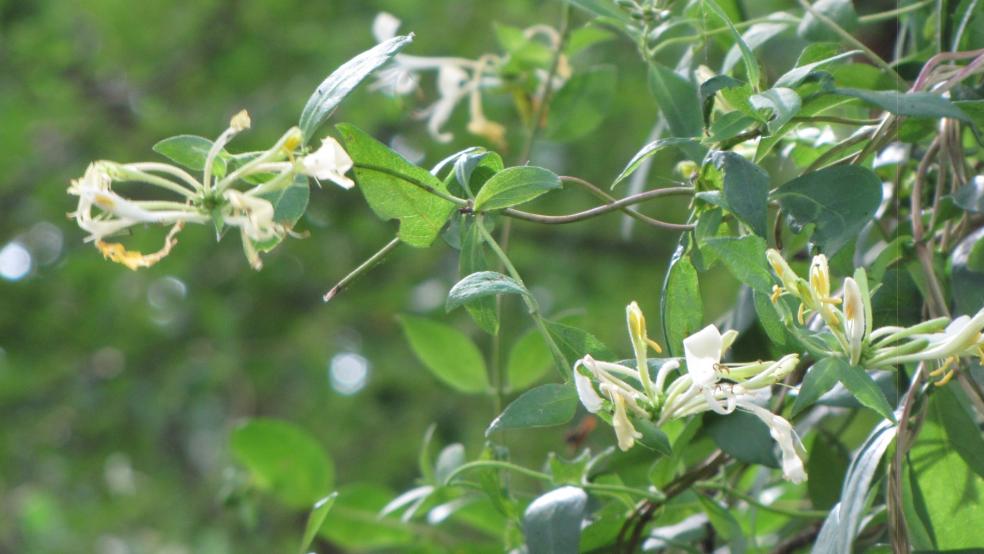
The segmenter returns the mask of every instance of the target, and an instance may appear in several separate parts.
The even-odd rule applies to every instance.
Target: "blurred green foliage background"
[[[455,323],[488,348],[489,340],[461,313],[444,316],[443,295],[457,279],[457,255],[442,241],[426,251],[403,247],[328,305],[320,297],[332,284],[389,240],[397,227],[376,220],[359,194],[328,186],[313,191],[310,209],[298,227],[310,237],[289,240],[266,258],[262,272],[250,270],[235,234],[216,244],[210,228],[186,229],[174,253],[154,268],[133,272],[103,260],[65,213],[75,208],[65,189],[94,158],[124,162],[159,159],[149,148],[163,137],[186,133],[215,137],[238,109],[248,109],[254,126],[234,142],[234,150],[264,149],[297,120],[302,105],[319,81],[342,62],[375,43],[369,30],[375,13],[385,9],[418,35],[408,54],[477,56],[497,49],[493,22],[524,26],[559,21],[562,3],[530,0],[321,0],[204,0],[197,2],[98,0],[0,0],[0,260],[5,260],[0,296],[0,552],[278,552],[295,549],[305,516],[250,491],[228,452],[228,432],[245,417],[281,417],[313,433],[335,461],[336,483],[371,481],[401,490],[414,481],[421,438],[434,421],[437,443],[463,442],[472,456],[483,446],[482,432],[493,415],[490,400],[456,395],[435,380],[410,353],[395,317],[401,313],[419,313]],[[618,353],[626,353],[623,305],[637,299],[655,328],[661,278],[677,236],[642,228],[627,242],[619,214],[561,228],[516,222],[509,252],[548,313],[570,312]],[[658,113],[646,89],[644,68],[630,43],[615,39],[590,50],[575,68],[603,61],[619,67],[616,102],[601,129],[574,144],[536,143],[532,162],[606,186],[646,139]],[[351,121],[385,142],[398,141],[422,153],[425,167],[479,140],[466,134],[461,108],[448,128],[456,133],[452,144],[435,144],[412,114],[434,99],[430,83],[417,98],[392,99],[362,88],[342,104],[332,121]],[[525,432],[508,441],[518,462],[536,466],[548,450],[567,452],[562,431]],[[489,116],[511,127],[506,162],[516,164],[524,135],[510,98],[487,98]],[[734,298],[735,286],[724,277],[703,279],[708,321],[721,314]],[[592,198],[573,191],[538,200],[535,211],[562,213],[592,206]],[[506,348],[530,327],[518,303],[509,299],[503,321]],[[787,66],[799,51],[776,48],[760,54]],[[670,221],[683,212],[669,201],[648,211]],[[672,176],[672,156],[658,159],[652,179]],[[755,3],[755,12],[768,13],[774,3]],[[140,230],[159,245],[158,229]]]

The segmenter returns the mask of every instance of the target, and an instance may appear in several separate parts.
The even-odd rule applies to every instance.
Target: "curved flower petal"
[[[805,449],[789,422],[785,419],[759,406],[749,402],[739,402],[739,406],[756,416],[768,426],[772,437],[779,445],[782,457],[781,464],[784,477],[793,483],[800,483],[806,480],[807,476],[801,454]]]
[[[624,397],[616,391],[612,391],[612,398],[614,405],[613,427],[615,431],[619,448],[624,451],[627,451],[633,447],[636,439],[642,438],[642,434],[636,431],[628,417]]]
[[[578,371],[578,368],[583,365],[588,367],[584,360],[579,360],[575,365],[573,371],[573,375],[576,388],[580,401],[590,413],[597,413],[602,409],[603,403],[603,399],[596,391],[590,378]]]
[[[853,278],[847,277],[844,281],[844,332],[848,341],[851,363],[856,364],[860,358],[862,343],[866,327],[864,305],[859,286]]]
[[[319,180],[328,180],[346,189],[350,189],[354,186],[354,182],[344,175],[353,167],[353,161],[336,139],[329,137],[323,139],[321,147],[313,153],[306,156],[301,160],[302,172]]]
[[[715,366],[719,364],[724,343],[723,337],[717,327],[712,324],[683,340],[688,373],[696,386],[703,387],[715,382],[717,378]]]
[[[396,36],[396,34],[402,22],[395,16],[387,12],[381,12],[376,15],[372,24],[372,33],[377,42],[383,42]]]

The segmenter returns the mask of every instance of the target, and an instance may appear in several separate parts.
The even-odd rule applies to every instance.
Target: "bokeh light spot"
[[[32,265],[32,257],[29,251],[23,245],[18,242],[10,242],[0,250],[0,277],[9,281],[17,281],[23,278],[31,271]]]
[[[346,396],[353,395],[365,387],[368,381],[370,366],[366,358],[358,354],[350,352],[344,352],[333,356],[329,364],[329,377],[332,388],[338,393]]]

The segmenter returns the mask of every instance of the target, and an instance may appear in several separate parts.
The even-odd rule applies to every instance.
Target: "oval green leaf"
[[[254,419],[238,427],[232,434],[230,444],[233,457],[248,469],[258,487],[271,492],[287,505],[298,508],[308,507],[327,494],[333,482],[334,472],[333,463],[316,440],[305,431],[287,422],[270,419]]]
[[[459,391],[467,393],[482,393],[488,390],[489,386],[484,359],[470,338],[450,326],[420,317],[405,315],[399,318],[412,349],[420,361],[441,381]]]
[[[559,189],[562,185],[558,176],[549,170],[533,166],[519,166],[505,169],[492,176],[477,194],[474,205],[474,211],[487,211],[500,209],[526,203],[551,190]]]
[[[575,413],[578,401],[577,393],[572,385],[554,384],[546,384],[527,391],[507,406],[503,412],[490,425],[486,431],[486,437],[499,430],[538,427],[547,427],[565,424],[571,420]]]

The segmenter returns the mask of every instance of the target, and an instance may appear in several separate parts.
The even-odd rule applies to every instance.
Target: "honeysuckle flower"
[[[696,333],[687,337],[683,341],[688,373],[696,387],[705,387],[718,381],[720,377],[719,372],[721,358],[736,338],[737,332],[730,330],[723,334],[712,323]]]
[[[797,367],[800,358],[795,354],[789,354],[776,361],[760,361],[749,363],[722,363],[721,359],[738,335],[733,330],[722,333],[712,324],[683,340],[687,371],[668,382],[680,366],[680,359],[662,360],[654,381],[649,378],[648,347],[659,351],[659,346],[646,335],[645,316],[634,301],[626,307],[627,325],[635,356],[635,367],[597,360],[588,354],[574,364],[573,379],[580,401],[590,413],[601,414],[606,421],[610,420],[620,449],[627,450],[643,437],[633,422],[649,421],[660,427],[670,421],[710,411],[726,415],[740,408],[752,412],[765,421],[784,454],[784,475],[797,483],[806,478],[798,452],[803,448],[787,421],[758,407],[769,396],[769,387],[781,381]]]
[[[379,90],[390,96],[402,96],[410,93],[417,89],[419,82],[419,76],[412,71],[406,63],[407,59],[404,54],[397,54],[393,62],[376,73],[376,81],[370,86],[370,90]],[[380,43],[395,37],[401,24],[400,20],[388,12],[380,12],[375,18],[372,25],[372,33],[376,41]]]
[[[802,457],[805,456],[806,451],[801,441],[787,420],[753,403],[745,401],[738,401],[738,407],[756,416],[768,426],[770,434],[780,447],[782,472],[785,478],[791,482],[796,484],[804,482],[807,477]]]
[[[350,189],[354,186],[354,182],[344,175],[353,167],[353,161],[335,138],[328,137],[323,139],[321,147],[315,152],[304,157],[301,161],[301,172],[318,180],[328,180],[346,189]]]
[[[626,408],[626,399],[619,391],[611,387],[609,389],[614,407],[613,422],[613,427],[616,434],[618,445],[621,450],[627,451],[633,447],[636,440],[642,438],[642,434],[635,429],[628,416]]]
[[[579,366],[583,365],[583,360],[579,360],[575,365],[573,371],[573,377],[576,389],[580,400],[582,404],[590,413],[598,413],[602,409],[604,401],[594,388],[591,379],[578,370]]]
[[[636,366],[638,370],[641,384],[645,393],[650,399],[655,400],[656,396],[648,369],[648,349],[651,345],[658,354],[662,351],[658,343],[649,339],[647,334],[645,316],[634,300],[627,306],[626,311],[627,326],[636,360]]]
[[[369,87],[392,96],[404,96],[417,90],[423,73],[434,72],[438,99],[416,114],[418,118],[427,120],[427,130],[433,139],[442,143],[451,141],[454,134],[443,129],[456,108],[465,98],[469,99],[467,130],[474,135],[483,137],[500,148],[505,148],[506,130],[504,126],[486,117],[482,105],[483,90],[501,87],[503,81],[498,73],[506,60],[490,53],[475,59],[442,56],[432,57],[398,53],[387,66],[376,73],[376,81]],[[532,76],[538,87],[535,99],[542,98],[549,78],[553,90],[559,89],[570,76],[570,66],[566,56],[560,55],[554,73],[541,68],[534,70]],[[401,24],[400,20],[389,13],[380,12],[374,20],[371,31],[377,41],[382,42],[395,36]],[[524,38],[531,39],[539,35],[546,36],[554,49],[560,47],[560,33],[548,26],[538,25],[524,30]]]
[[[206,155],[200,181],[179,167],[165,163],[149,162],[121,164],[102,160],[90,164],[82,177],[71,182],[67,193],[78,197],[78,207],[69,214],[88,235],[85,240],[94,243],[104,257],[132,269],[149,267],[168,255],[177,242],[175,236],[188,223],[214,223],[219,230],[225,227],[239,227],[244,252],[252,267],[259,269],[262,265],[258,251],[269,249],[292,231],[289,227],[276,219],[276,208],[265,196],[290,186],[298,174],[329,181],[350,189],[354,183],[344,174],[352,168],[352,160],[335,138],[326,138],[315,152],[306,153],[303,148],[303,135],[298,127],[289,128],[274,145],[267,150],[236,159],[222,153],[226,145],[238,134],[250,127],[252,121],[244,110],[230,118],[228,126],[213,143]],[[147,254],[127,249],[123,244],[105,240],[139,224],[171,226],[163,246],[158,251]],[[152,186],[167,196],[159,199],[133,200],[113,189],[115,183],[134,182]],[[213,171],[221,154],[229,170],[228,175]],[[260,176],[265,180],[257,185],[255,179]],[[236,189],[248,184],[247,190]]]
[[[853,278],[847,277],[844,282],[844,299],[843,303],[844,323],[844,333],[848,342],[848,352],[852,364],[857,364],[861,356],[862,344],[866,328],[864,303],[859,286]]]

